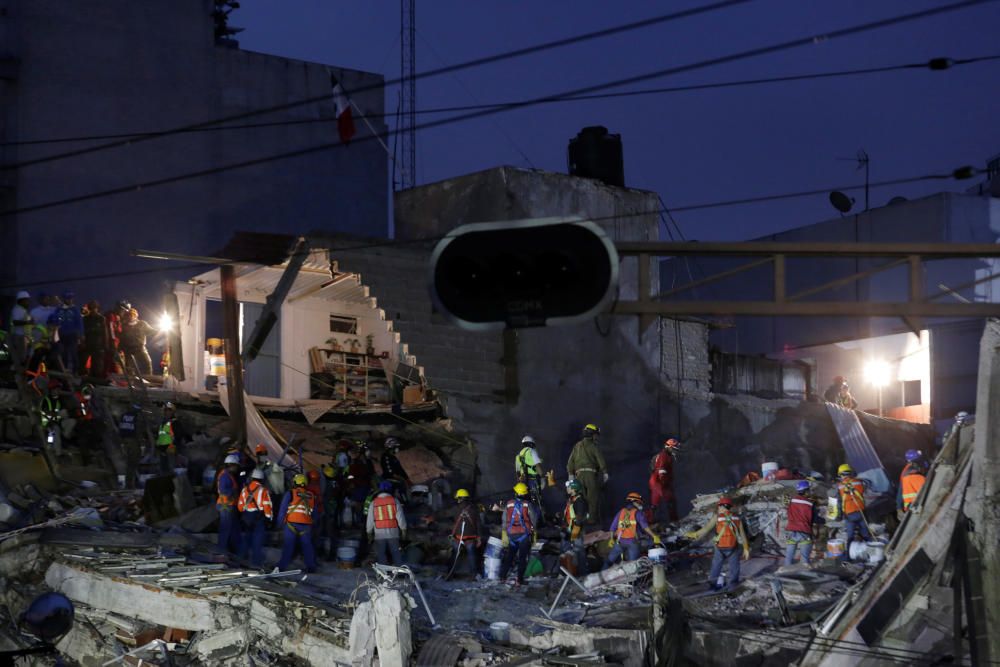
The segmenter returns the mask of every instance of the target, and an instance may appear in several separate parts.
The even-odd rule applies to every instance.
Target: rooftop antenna
[[[870,207],[869,204],[869,156],[864,148],[860,148],[857,152],[856,156],[852,158],[837,158],[837,160],[846,161],[856,161],[858,170],[865,169],[865,206],[864,211],[868,211]]]
[[[416,50],[415,23],[415,0],[400,0],[401,18],[401,117],[400,149],[401,156],[400,190],[413,188],[416,184]]]

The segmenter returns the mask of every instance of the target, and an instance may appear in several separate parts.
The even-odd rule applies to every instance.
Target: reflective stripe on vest
[[[239,487],[236,478],[227,470],[223,470],[217,479],[217,490],[218,494],[217,501],[217,505],[232,507],[236,505],[238,497],[235,493],[231,496],[222,493],[220,483],[223,475],[228,476],[231,481],[233,490]]]
[[[385,494],[376,497],[372,503],[374,511],[374,520],[375,528],[382,529],[388,529],[399,528],[398,520],[396,514],[396,501],[395,497],[389,494]]]
[[[902,498],[904,510],[908,508],[916,499],[920,491],[926,480],[925,475],[915,472],[903,477],[901,481]]]
[[[719,548],[726,549],[735,547],[738,542],[736,526],[731,514],[727,512],[718,514],[717,521],[715,543]]]
[[[625,508],[620,511],[617,518],[617,528],[615,534],[615,540],[628,539],[635,539],[637,535],[637,516],[638,510]]]
[[[312,524],[312,514],[315,501],[313,495],[303,488],[294,488],[291,492],[290,502],[286,514],[286,523]]]
[[[564,518],[567,528],[572,528],[576,519],[576,515],[574,505],[574,499],[571,497],[567,502],[564,512]]]
[[[268,489],[257,480],[253,480],[248,486],[243,489],[240,495],[237,506],[240,512],[253,512],[262,511],[267,518],[271,518],[273,510]]]
[[[838,485],[843,507],[843,511],[845,515],[865,510],[864,489],[864,484],[859,480],[851,478],[847,478]]]

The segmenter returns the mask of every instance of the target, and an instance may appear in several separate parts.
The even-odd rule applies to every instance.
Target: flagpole
[[[349,102],[370,130],[378,142],[383,148],[385,150],[390,161],[394,162],[394,158],[387,145],[380,136],[368,119],[356,104],[353,99],[349,99]]]

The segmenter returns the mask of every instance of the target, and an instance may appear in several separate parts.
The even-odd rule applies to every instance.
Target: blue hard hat
[[[379,490],[385,492],[390,492],[393,488],[393,484],[387,480],[383,480],[379,485]]]
[[[72,626],[74,618],[74,607],[71,601],[62,593],[50,592],[35,598],[28,608],[20,617],[20,625],[31,634],[47,642],[53,642],[67,633]]]
[[[804,492],[810,490],[810,483],[806,480],[800,480],[796,485],[796,492]]]
[[[922,458],[922,454],[919,450],[911,449],[905,453],[905,458],[907,462],[913,462]]]

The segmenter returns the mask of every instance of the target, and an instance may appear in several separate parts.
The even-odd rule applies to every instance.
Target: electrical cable
[[[106,279],[192,268],[204,268],[209,265],[201,263],[192,263],[166,268],[142,269],[48,279],[44,280],[0,285],[0,289],[32,287],[57,283]],[[836,190],[847,191],[864,188],[865,184],[855,184],[773,195],[735,200],[730,200],[680,207],[687,211],[724,206],[753,203],[813,195]],[[329,248],[330,252],[345,252],[411,245],[420,245],[434,243],[448,237],[450,232],[436,236],[401,240],[393,239],[337,248]],[[928,180],[961,179],[968,178],[985,170],[966,166],[955,169],[949,174],[931,174],[871,183],[867,186],[871,188],[904,183],[914,183]],[[587,218],[595,222],[635,217],[659,215],[665,212],[663,208]],[[234,260],[234,263],[254,263]],[[0,218],[5,214],[0,211]]]
[[[1000,60],[1000,54],[960,59],[934,58],[926,62],[891,65],[869,68],[807,73],[761,78],[732,80],[721,82],[643,89],[562,97],[539,104],[545,104],[665,94],[799,81],[804,81],[918,69],[941,71],[963,65]],[[320,118],[297,119],[234,125],[195,127],[187,129],[82,135],[69,137],[0,142],[0,147],[39,145],[113,139],[138,139],[148,137],[163,136],[167,133],[179,134],[268,128],[336,122],[336,116],[331,116]],[[468,105],[455,105],[414,110],[417,115],[426,115],[496,108],[522,103],[527,100],[508,100]],[[396,116],[396,112],[366,113],[369,119]],[[937,62],[949,63],[948,67],[934,67]]]
[[[672,75],[796,48],[802,46],[892,26],[997,0],[964,0],[952,4],[861,24],[832,31],[823,35],[798,38],[766,46],[754,48],[687,64],[663,69],[570,90],[500,107],[472,112],[418,125],[414,130],[423,130],[530,106],[571,95],[581,94]],[[348,146],[337,141],[203,169],[198,171],[155,179],[141,183],[30,205],[0,212],[0,217],[37,211],[137,191],[285,159]],[[355,139],[354,144],[375,139],[374,135]],[[673,210],[693,210],[692,206]]]
[[[417,73],[412,77],[403,77],[347,91],[350,96],[373,90],[377,90],[406,81],[423,79],[503,61],[597,39],[683,19],[750,2],[752,0],[724,0],[707,5],[670,13],[615,26],[478,58],[449,66]],[[331,99],[333,94],[329,92],[322,95],[314,96],[295,101],[190,124],[142,136],[39,158],[1,167],[3,169],[13,169],[105,150],[145,140],[171,135],[198,128],[296,108]],[[991,0],[967,0],[966,4]]]

